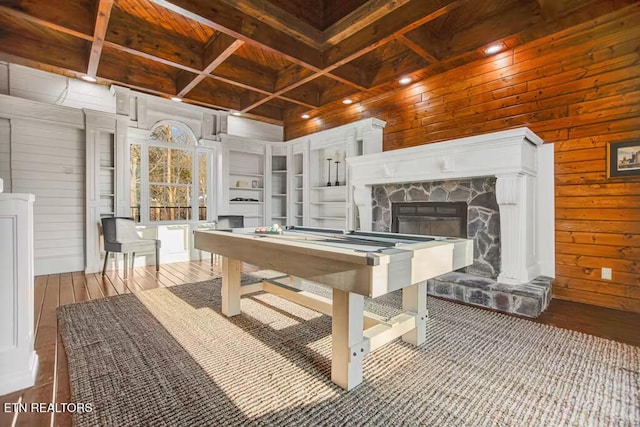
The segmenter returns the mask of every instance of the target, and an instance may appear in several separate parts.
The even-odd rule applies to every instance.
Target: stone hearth
[[[552,278],[545,276],[541,276],[524,285],[512,285],[500,283],[492,279],[459,272],[451,272],[427,281],[428,294],[434,296],[466,303],[505,312],[534,318],[540,315],[551,301],[551,284]]]
[[[362,230],[390,231],[391,219],[389,210],[392,202],[431,201],[466,201],[468,205],[468,238],[474,238],[474,263],[462,271],[449,273],[428,281],[428,294],[488,308],[535,318],[547,307],[551,298],[551,283],[555,274],[553,167],[553,146],[545,143],[528,129],[521,128],[489,134],[348,158],[348,183],[353,191],[352,195]]]

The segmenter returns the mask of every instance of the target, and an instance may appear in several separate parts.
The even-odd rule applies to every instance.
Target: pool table
[[[264,233],[248,228],[211,231],[198,231],[194,233],[195,248],[218,254],[222,257],[222,313],[227,316],[240,315],[240,300],[242,295],[258,291],[267,291],[332,316],[332,381],[348,391],[362,382],[362,357],[398,337],[415,345],[421,345],[426,339],[427,299],[426,280],[471,264],[473,260],[473,246],[471,239],[412,235],[380,232],[368,232],[292,226],[283,228],[280,233]],[[403,313],[388,319],[364,311],[364,297],[373,298],[402,289]],[[283,273],[288,282],[268,280],[251,286],[240,286],[242,262]],[[324,298],[301,289],[301,278],[332,287],[332,299]]]

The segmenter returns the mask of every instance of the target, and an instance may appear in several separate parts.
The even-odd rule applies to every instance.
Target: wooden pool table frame
[[[395,233],[373,233],[299,227],[292,228],[281,235],[256,235],[253,229],[237,229],[231,231],[198,231],[194,233],[195,248],[222,255],[222,313],[228,317],[240,314],[240,296],[260,291],[270,292],[332,317],[332,359],[331,380],[346,390],[351,390],[363,381],[362,362],[364,356],[400,336],[406,342],[418,346],[426,340],[427,300],[426,280],[433,277],[467,266],[473,261],[472,239],[404,235]],[[402,288],[403,313],[388,319],[364,311],[364,296],[374,298]],[[267,280],[248,286],[240,286],[242,262],[283,273],[289,278],[288,283]],[[370,251],[355,250],[348,247],[351,238],[396,239],[403,241],[397,246],[372,247]],[[332,290],[332,300],[301,290],[300,278],[330,286]],[[345,245],[332,246],[323,243],[323,238],[343,240]]]

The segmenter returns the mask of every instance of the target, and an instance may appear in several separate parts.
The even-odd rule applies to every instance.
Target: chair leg
[[[157,245],[156,246],[156,271],[158,272],[160,268],[159,267],[159,249]]]
[[[106,251],[103,265],[102,276],[106,275],[105,274],[109,253],[110,252]]]
[[[131,267],[132,272],[134,268],[135,258],[135,252],[132,252]]]
[[[125,252],[123,255],[124,259],[124,269],[123,278],[126,279],[127,279],[128,275],[128,271],[129,267],[128,262],[128,253]]]

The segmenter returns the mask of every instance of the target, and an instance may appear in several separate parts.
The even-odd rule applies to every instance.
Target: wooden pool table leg
[[[333,382],[347,390],[351,390],[363,381],[362,362],[364,353],[352,349],[352,347],[363,342],[364,306],[364,296],[333,288],[332,321],[332,357],[331,378]]]
[[[416,328],[402,335],[402,340],[406,342],[417,346],[425,342],[426,338],[426,321],[428,316],[427,307],[427,282],[423,281],[402,289],[403,312],[409,312],[416,313]]]
[[[241,285],[240,284],[242,265],[241,261],[233,258],[226,257],[222,257],[222,286],[221,290],[222,308],[222,313],[228,317],[234,316],[240,314]]]

